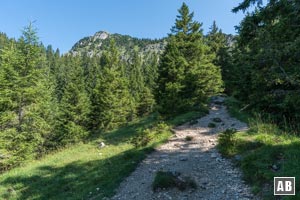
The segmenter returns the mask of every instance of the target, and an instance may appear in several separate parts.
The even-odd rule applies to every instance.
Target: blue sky
[[[63,54],[67,51],[80,39],[86,36],[93,35],[96,31],[104,30],[113,33],[127,34],[133,36],[141,38],[161,38],[167,35],[174,24],[178,8],[185,2],[195,14],[194,19],[202,23],[205,34],[215,19],[218,26],[226,33],[235,33],[234,26],[239,24],[243,17],[243,13],[233,14],[230,9],[239,4],[241,0],[156,0],[1,0],[0,13],[0,32],[4,32],[10,37],[18,38],[21,33],[21,29],[31,21],[36,21],[35,25],[38,29],[38,35],[41,41],[46,45],[50,44],[55,48],[59,48]]]

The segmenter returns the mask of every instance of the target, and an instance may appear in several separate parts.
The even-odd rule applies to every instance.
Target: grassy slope
[[[282,199],[300,199],[300,138],[289,133],[286,133],[281,130],[272,123],[265,122],[257,117],[251,117],[244,113],[238,112],[237,102],[229,101],[228,104],[231,114],[240,119],[249,122],[250,130],[246,132],[235,133],[231,141],[232,142],[222,143],[218,147],[224,156],[231,157],[238,155],[242,156],[241,160],[237,162],[243,171],[245,180],[249,182],[253,187],[253,191],[259,194],[265,199],[274,199],[273,192],[273,178],[277,176],[289,176],[296,177],[296,196],[286,196]]]
[[[139,162],[156,146],[162,143],[168,139],[172,133],[168,127],[154,132],[155,136],[148,145],[140,148],[136,148],[129,142],[134,136],[138,134],[138,130],[147,128],[156,127],[158,122],[157,116],[152,115],[127,126],[111,132],[93,138],[90,142],[83,144],[78,144],[47,156],[38,161],[33,161],[22,167],[17,168],[5,173],[0,176],[0,199],[8,199],[12,200],[17,199],[23,200],[32,199],[63,200],[72,199],[101,199],[104,197],[109,197],[113,195],[120,182],[133,171]],[[202,113],[195,112],[192,112],[179,116],[167,122],[172,126],[188,121],[200,116]],[[108,146],[99,150],[98,145],[101,140]]]

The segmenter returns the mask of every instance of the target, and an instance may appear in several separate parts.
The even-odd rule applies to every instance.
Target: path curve
[[[152,153],[147,156],[130,176],[125,179],[121,184],[112,200],[150,200],[154,199],[161,200],[197,200],[201,199],[210,200],[241,200],[260,199],[252,194],[249,186],[244,183],[241,172],[235,167],[230,160],[222,158],[216,149],[217,137],[219,133],[229,128],[234,128],[241,132],[248,129],[247,124],[229,116],[225,106],[223,105],[224,97],[215,97],[210,106],[209,114],[197,120],[198,123],[193,125],[185,124],[176,128],[174,136],[169,141],[158,148]],[[191,189],[184,191],[180,191],[177,189],[165,190],[153,192],[151,185],[158,170],[177,172],[183,175],[192,177],[198,185],[197,189]],[[213,118],[219,118],[223,121],[216,124],[216,128],[208,128],[208,124],[212,121]],[[194,137],[192,141],[185,141],[186,136]]]

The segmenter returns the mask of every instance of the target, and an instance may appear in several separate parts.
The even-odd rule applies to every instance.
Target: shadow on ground
[[[89,199],[93,197],[97,199],[101,199],[106,196],[110,196],[113,194],[113,190],[118,186],[124,176],[127,175],[134,170],[138,162],[144,158],[144,154],[138,150],[131,150],[107,159],[85,162],[74,162],[63,167],[44,166],[35,169],[37,175],[33,175],[29,174],[25,176],[12,175],[1,182],[1,185],[9,189],[4,194],[0,194],[0,199],[18,199],[22,200],[29,199],[57,200],[64,199],[62,200],[71,199]]]

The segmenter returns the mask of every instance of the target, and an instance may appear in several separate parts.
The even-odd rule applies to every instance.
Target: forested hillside
[[[98,57],[102,55],[104,51],[113,39],[117,47],[120,54],[122,60],[130,60],[135,52],[138,52],[143,58],[145,61],[151,60],[151,57],[160,55],[163,51],[167,42],[167,38],[153,40],[149,39],[141,39],[129,36],[130,35],[113,34],[103,31],[99,31],[92,36],[86,37],[81,39],[73,46],[69,52],[72,55],[82,55],[90,57],[98,56]]]

